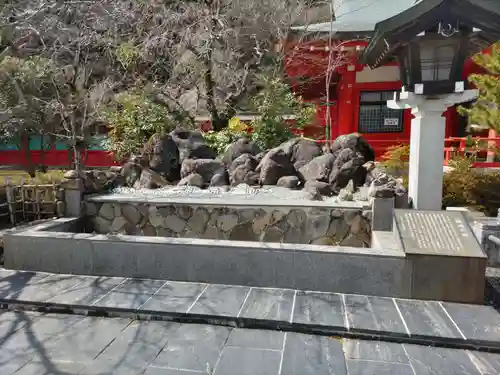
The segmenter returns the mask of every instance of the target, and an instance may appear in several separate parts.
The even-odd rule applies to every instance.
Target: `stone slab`
[[[70,304],[89,306],[106,295],[114,288],[126,280],[125,278],[117,277],[87,277],[86,279],[72,288],[62,292],[48,301],[53,303]]]
[[[168,368],[156,367],[150,366],[144,374],[145,375],[201,375],[202,373],[198,371],[193,371],[182,369],[174,369]]]
[[[225,316],[237,316],[250,290],[250,287],[224,285],[210,284],[203,292],[196,302],[188,312],[192,314],[208,315]]]
[[[466,351],[471,361],[479,370],[482,375],[496,375],[500,374],[500,354],[483,352],[471,351]]]
[[[456,257],[463,257],[486,258],[479,245],[463,213],[458,211],[430,211],[408,210],[395,210],[394,215],[394,223],[396,230],[395,234],[399,237],[403,250],[407,254],[444,255]]]
[[[47,273],[43,273],[29,272],[20,271],[13,274],[7,276],[0,279],[0,298],[6,298],[14,295],[14,293],[18,292],[25,288],[35,284],[51,275]]]
[[[69,329],[59,338],[46,346],[47,356],[56,361],[66,361],[89,362],[95,358],[111,343],[130,322],[130,320],[121,318],[109,319],[87,317],[80,322]],[[77,347],[74,343],[79,342]]]
[[[16,375],[38,375],[42,374],[53,375],[80,375],[82,370],[86,365],[82,363],[68,362],[58,362],[50,363],[39,361],[28,363],[16,372]]]
[[[334,327],[345,329],[345,318],[342,298],[341,294],[311,292],[297,291],[295,300],[293,322],[300,324],[307,324]]]
[[[453,302],[478,304],[483,303],[485,291],[485,272],[487,259],[478,257],[464,257],[429,255],[407,254],[407,259],[412,263],[412,281],[411,298],[416,299],[435,300]]]
[[[282,289],[275,289],[253,288],[252,287],[246,300],[238,317],[253,319],[283,321],[290,322],[292,317],[293,304],[295,292],[294,290]]]
[[[185,324],[180,327],[170,338],[162,351],[154,361],[153,366],[212,373],[218,360],[222,349],[229,335],[231,329],[226,327],[201,325],[189,325]]]
[[[382,362],[409,364],[409,360],[402,344],[379,341],[368,341],[345,339],[344,338],[343,343],[344,352],[347,359],[358,360]]]
[[[117,374],[122,375],[135,375],[142,374],[148,368],[144,364],[125,361],[126,362],[118,362],[106,360],[93,360],[89,365],[85,367],[79,375],[113,375]]]
[[[281,359],[281,351],[259,350],[235,347],[225,347],[222,352],[222,354],[213,374],[216,375],[234,375],[236,371],[238,375],[275,375],[279,374]]]
[[[11,374],[30,361],[37,353],[40,349],[45,347],[73,326],[78,324],[83,318],[80,316],[67,316],[63,315],[53,316],[44,316],[42,317],[37,314],[23,313],[24,316],[20,319],[20,322],[26,321],[25,326],[4,338],[1,344],[2,348],[0,352],[0,374]]]
[[[92,274],[92,244],[85,239],[91,234],[81,234],[57,232],[49,232],[29,230],[18,233],[5,235],[4,240],[4,263],[6,268],[13,269],[21,269],[29,271],[40,271],[67,274],[74,274],[87,275]]]
[[[90,202],[131,203],[143,203],[159,205],[177,204],[196,205],[207,205],[253,207],[257,206],[270,207],[276,206],[279,207],[327,207],[353,209],[357,208],[362,209],[369,209],[369,205],[367,201],[344,201],[338,202],[334,199],[327,199],[320,201],[311,200],[306,198],[307,194],[302,191],[294,191],[289,189],[273,186],[264,187],[257,189],[250,187],[238,186],[229,192],[225,192],[221,189],[215,188],[204,190],[199,189],[197,190],[191,189],[188,191],[183,187],[176,187],[170,191],[162,190],[163,196],[159,195],[158,190],[153,190],[143,189],[139,192],[136,190],[123,188],[115,193],[89,196],[86,200]]]
[[[18,291],[12,293],[7,296],[8,299],[45,302],[55,297],[61,293],[76,286],[85,280],[85,276],[61,275],[51,275],[45,278],[44,278],[33,284],[27,286]]]
[[[470,305],[447,303],[441,303],[441,304],[466,339],[482,340],[487,341],[500,342],[500,313],[491,306]]]
[[[399,250],[366,248],[366,253],[360,249],[356,252],[350,251],[346,248],[331,248],[329,252],[325,251],[324,253],[296,251],[294,258],[294,269],[295,281],[294,288],[301,290],[308,290],[330,292],[362,294],[366,295],[395,296],[403,297],[411,295],[411,266],[404,257],[404,253]]]
[[[283,348],[284,337],[285,333],[284,332],[265,330],[256,330],[235,328],[231,332],[227,341],[226,346],[232,346],[242,348],[251,349],[270,350],[281,351]]]
[[[389,298],[376,297],[372,296],[348,295],[344,295],[345,308],[348,328],[363,331],[376,331],[389,332],[393,334],[406,335],[408,334],[403,321],[397,309],[393,299]]]
[[[427,336],[453,338],[463,339],[463,338],[453,322],[448,316],[444,310],[438,302],[430,301],[396,300],[398,306],[405,321],[409,331],[412,336]]]
[[[394,363],[382,362],[375,362],[360,360],[353,360],[347,359],[346,363],[349,375],[415,375],[412,368],[409,364]]]
[[[155,294],[150,297],[145,304],[141,306],[140,310],[160,311],[180,313],[186,313],[194,304],[207,286],[206,284],[177,282],[169,281],[158,290]]]
[[[130,309],[139,309],[144,304],[165,284],[165,280],[135,279],[128,279],[120,284],[112,290],[101,299],[95,302],[92,306],[107,307],[112,307]]]
[[[459,374],[474,375],[482,375],[476,366],[474,365],[465,351],[461,350],[415,345],[404,344],[405,349],[410,361],[411,366],[414,370],[415,375],[455,375]]]
[[[139,341],[143,343],[152,344],[156,344],[160,350],[163,344],[183,325],[180,323],[161,321],[143,321],[135,320],[130,323],[121,333],[119,337],[115,341],[127,343],[135,341]]]
[[[287,333],[285,337],[285,343],[283,355],[283,361],[281,369],[281,374],[294,375],[347,375],[346,366],[341,341],[335,338],[330,337],[306,335],[295,333]]]

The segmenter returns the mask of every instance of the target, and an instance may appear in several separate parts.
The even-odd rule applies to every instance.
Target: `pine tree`
[[[489,54],[479,54],[473,57],[475,63],[487,71],[483,74],[473,74],[469,76],[469,80],[479,91],[479,96],[475,103],[469,108],[459,107],[459,114],[468,116],[469,120],[469,124],[474,124],[500,132],[500,42],[493,45]]]

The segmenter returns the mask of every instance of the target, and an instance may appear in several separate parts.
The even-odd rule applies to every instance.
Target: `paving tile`
[[[14,270],[9,270],[2,268],[0,268],[0,279],[4,278],[5,277],[11,276],[17,272],[19,272]]]
[[[147,368],[144,364],[140,363],[125,362],[102,360],[96,360],[88,364],[78,375],[142,375]]]
[[[349,359],[360,360],[378,361],[396,363],[409,364],[409,361],[402,344],[378,341],[369,341],[359,340],[343,339],[343,346],[345,357]]]
[[[127,319],[104,318],[87,317],[79,323],[75,325],[57,340],[47,345],[48,356],[53,360],[61,361],[88,362],[97,357],[121,332],[131,321]]]
[[[281,352],[279,351],[260,350],[244,348],[230,347],[224,347],[221,357],[214,371],[214,375],[234,375],[236,371],[238,375],[279,375],[280,364],[281,360]]]
[[[189,311],[189,313],[205,315],[226,316],[236,317],[241,308],[250,289],[249,287],[239,286],[234,286],[210,284],[207,289],[203,292],[198,300]]]
[[[37,318],[41,316],[41,313],[20,311],[2,311],[0,314],[0,342],[4,340],[8,337],[15,332],[19,330],[28,324],[34,324]],[[0,346],[1,349],[1,343]]]
[[[146,279],[142,280],[138,279],[129,279],[124,282],[112,290],[101,299],[94,303],[93,306],[108,307],[131,309],[137,309],[147,302],[150,298],[159,288],[165,284],[165,281],[159,280],[152,280]]]
[[[153,321],[135,321],[126,327],[113,342],[102,351],[95,360],[95,365],[89,367],[85,370],[89,372],[111,368],[117,368],[121,371],[130,371],[135,368],[139,374],[143,372],[147,367],[151,365],[158,354],[162,350],[169,338],[173,335],[180,325],[176,323]]]
[[[149,321],[132,321],[120,334],[115,341],[118,342],[140,341],[144,343],[157,345],[160,348],[164,346],[166,341],[173,335],[182,324],[178,323],[162,321],[156,321],[153,320]]]
[[[169,281],[158,290],[141,308],[141,310],[157,311],[181,313],[186,313],[187,311],[194,303],[206,287],[206,284],[196,283],[174,282]]]
[[[6,298],[13,295],[13,293],[18,291],[28,286],[32,285],[51,275],[47,273],[39,273],[33,272],[19,271],[7,276],[0,279],[0,298]]]
[[[324,326],[345,328],[344,310],[343,306],[342,297],[340,294],[308,292],[298,291],[296,295],[293,322],[301,324],[312,324]]]
[[[447,315],[438,302],[430,301],[426,301],[404,300],[396,299],[396,302],[406,323],[411,335],[421,335],[442,337],[455,338],[463,338]]]
[[[153,366],[160,367],[167,367],[177,369],[212,372],[224,346],[231,329],[227,327],[189,324],[183,324],[179,328],[170,338],[165,346],[153,363]]]
[[[360,360],[355,360],[347,359],[346,362],[348,373],[350,375],[414,375],[412,367],[408,364],[393,363],[383,362],[375,362]]]
[[[63,362],[36,361],[35,361],[34,362],[30,362],[25,365],[14,374],[17,375],[79,375],[81,371],[85,366],[83,363]]]
[[[442,305],[467,339],[485,340],[492,341],[500,341],[500,313],[490,306],[472,305],[449,303],[442,302]]]
[[[201,375],[206,374],[203,372],[195,371],[183,370],[167,368],[155,367],[149,367],[145,373],[143,374],[146,375]]]
[[[413,367],[415,375],[482,375],[472,362],[467,354],[466,350],[449,349],[445,348],[403,344],[410,361],[411,366]]]
[[[341,342],[334,338],[322,336],[316,336],[293,333],[286,333],[281,374],[285,375],[347,375],[345,361]]]
[[[7,337],[1,342],[0,359],[0,374],[11,374],[27,363],[38,353],[46,351],[46,346],[66,332],[73,326],[79,323],[84,318],[80,316],[60,315],[41,316],[20,312],[24,316],[20,317],[23,326],[15,332]]]
[[[344,295],[346,313],[348,324],[350,329],[379,331],[390,332],[400,334],[407,334],[404,324],[396,307],[393,299],[389,298],[378,297],[357,295]]]
[[[29,285],[11,294],[6,298],[23,301],[33,301],[44,302],[73,287],[85,280],[86,276],[62,275],[51,275],[33,284]]]
[[[87,277],[84,281],[70,289],[62,292],[50,300],[51,303],[72,304],[90,306],[109,292],[109,291],[117,286],[125,280],[125,278],[115,277]]]
[[[500,374],[500,354],[492,353],[480,352],[472,351],[468,351],[467,353],[471,361],[480,372],[483,375],[496,375]]]
[[[243,329],[237,328],[232,330],[227,341],[226,346],[231,346],[245,348],[276,350],[281,351],[283,347],[284,332],[264,330]]]
[[[290,321],[292,312],[293,300],[295,291],[286,289],[274,289],[252,288],[249,293],[240,313],[238,316],[244,318],[259,319],[281,321]]]

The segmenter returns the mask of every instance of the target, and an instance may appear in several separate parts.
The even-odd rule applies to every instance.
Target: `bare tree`
[[[294,22],[310,4],[305,0],[205,0],[199,1],[121,0],[79,1],[49,0],[19,0],[5,3],[0,9],[0,56],[10,56],[23,60],[35,56],[49,65],[50,83],[43,88],[49,91],[33,99],[42,118],[38,118],[30,111],[18,77],[12,77],[14,93],[4,112],[8,113],[11,124],[15,122],[12,107],[24,108],[31,117],[31,128],[40,129],[66,138],[71,146],[76,170],[80,170],[82,164],[81,153],[86,138],[100,118],[100,109],[117,93],[133,89],[142,89],[167,108],[174,118],[181,122],[194,124],[194,116],[199,111],[209,112],[215,131],[225,127],[230,119],[261,86],[257,73],[281,69],[283,51],[275,48],[279,41],[286,39]]]

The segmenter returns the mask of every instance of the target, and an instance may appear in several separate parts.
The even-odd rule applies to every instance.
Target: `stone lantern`
[[[440,210],[442,205],[442,192],[445,128],[446,120],[442,115],[448,107],[475,99],[478,94],[477,90],[468,90],[467,82],[462,79],[465,60],[500,39],[500,0],[419,0],[414,6],[399,14],[377,24],[372,39],[363,53],[361,60],[371,68],[380,67],[392,57],[397,57],[400,67],[402,90],[396,93],[393,100],[387,102],[388,108],[399,109],[411,109],[413,116],[411,127],[410,145],[409,194],[413,207],[417,209]]]

